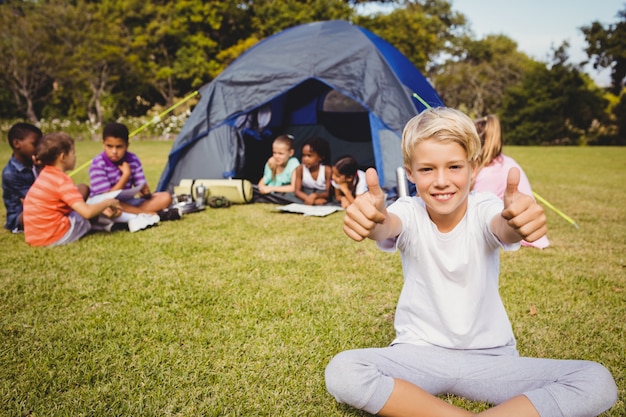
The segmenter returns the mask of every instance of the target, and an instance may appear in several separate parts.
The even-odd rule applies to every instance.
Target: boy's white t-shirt
[[[515,345],[515,340],[509,320],[498,291],[500,249],[513,250],[519,248],[519,244],[503,245],[489,229],[490,220],[504,209],[502,201],[492,193],[473,193],[469,195],[467,212],[462,221],[449,233],[440,233],[430,219],[423,201],[418,197],[402,197],[389,207],[388,211],[398,216],[402,223],[402,231],[396,239],[379,242],[378,246],[384,250],[401,250],[404,283],[397,306],[395,318],[396,339],[391,343],[409,343],[417,345],[433,345],[455,349],[480,349]]]

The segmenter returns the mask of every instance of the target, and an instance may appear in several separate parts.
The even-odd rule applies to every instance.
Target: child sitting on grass
[[[2,172],[2,178],[3,200],[6,210],[7,217],[4,227],[14,233],[18,233],[23,232],[23,203],[25,196],[37,177],[37,172],[33,160],[37,145],[42,136],[41,130],[37,127],[28,123],[24,123],[20,122],[13,125],[8,132],[8,142],[12,149],[12,156]]]
[[[129,129],[123,124],[114,122],[106,125],[103,130],[103,143],[104,151],[93,158],[89,171],[91,190],[92,197],[106,192],[129,189],[138,186],[142,186],[138,197],[121,203],[123,214],[115,221],[122,222],[128,222],[131,232],[143,229],[157,223],[161,220],[173,220],[180,219],[180,212],[168,209],[172,201],[171,195],[167,192],[151,192],[144,174],[141,162],[135,154],[128,151],[129,143]]]
[[[307,205],[324,205],[329,201],[330,197],[331,179],[332,175],[331,168],[328,164],[330,157],[330,148],[328,143],[325,139],[318,137],[313,137],[305,141],[302,147],[302,151],[301,164],[296,168],[295,175],[295,196]]]
[[[490,191],[502,199],[506,186],[506,176],[511,167],[515,167],[519,169],[520,173],[520,191],[532,197],[533,194],[530,183],[522,167],[512,158],[502,153],[503,145],[500,123],[498,118],[495,114],[491,114],[474,121],[481,143],[481,156],[477,174],[473,185],[473,189],[479,192]],[[533,242],[521,241],[522,246],[528,246],[543,249],[551,245],[546,235]]]
[[[24,230],[26,242],[32,246],[55,246],[74,242],[90,231],[91,227],[90,219],[96,217],[104,212],[111,216],[119,215],[121,208],[119,202],[114,199],[107,199],[92,205],[85,203],[84,198],[72,180],[65,172],[74,169],[76,159],[73,139],[64,132],[45,134],[36,148],[36,159],[43,167],[40,173],[26,195],[24,202]]]
[[[367,192],[367,186],[365,178],[365,172],[358,169],[358,163],[352,156],[343,156],[337,160],[332,169],[332,184],[334,188],[336,200],[341,203],[342,208],[347,208],[354,200],[357,196]]]
[[[376,171],[370,168],[366,173],[369,192],[359,197],[347,208],[343,229],[348,236],[358,242],[370,237],[383,250],[401,250],[404,281],[395,316],[396,338],[389,347],[345,351],[335,356],[326,368],[326,388],[340,402],[382,416],[420,416],[459,417],[475,415],[436,397],[445,394],[453,394],[471,400],[492,403],[496,406],[478,415],[488,417],[592,417],[609,409],[617,401],[617,388],[609,371],[598,363],[581,360],[539,359],[519,356],[513,331],[498,290],[500,250],[517,250],[521,240],[534,241],[546,234],[546,218],[542,208],[529,196],[519,192],[520,172],[516,167],[509,171],[503,200],[491,193],[469,192],[476,173],[481,146],[473,122],[460,111],[444,108],[428,109],[409,121],[403,132],[402,149],[407,176],[416,186],[419,197],[402,197],[387,208]]]

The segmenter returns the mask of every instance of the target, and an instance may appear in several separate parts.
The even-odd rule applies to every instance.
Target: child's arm
[[[293,183],[289,184],[280,186],[266,186],[266,190],[267,189],[271,192],[276,192],[285,193],[292,192],[294,191],[294,187]]]
[[[330,197],[330,193],[332,186],[331,182],[332,178],[332,169],[330,166],[326,165],[325,167],[324,165],[325,175],[325,190],[321,192],[316,193],[318,199],[319,198],[328,200]]]
[[[334,188],[334,192],[335,200],[341,202],[342,200],[342,192],[340,188],[338,187],[336,188],[332,187]]]
[[[507,187],[503,196],[504,208],[500,216],[495,216],[491,222],[491,230],[499,239],[503,243],[507,244],[519,242],[523,239],[529,242],[535,241],[545,235],[547,231],[546,218],[543,208],[534,201],[532,197],[522,193],[518,190],[520,179],[520,171],[516,168],[511,168],[508,173],[507,180]]]
[[[354,202],[355,198],[353,196],[352,191],[349,186],[347,182],[345,183],[340,184],[340,192],[343,193],[343,200],[345,200],[347,204],[346,207]]]
[[[291,182],[294,184],[294,192],[297,198],[304,201],[308,196],[307,194],[302,191],[302,182],[303,166],[299,165],[294,172],[295,172],[294,176],[294,181]]]
[[[265,178],[262,178],[259,182],[259,189],[262,193],[266,194],[271,192],[288,193],[293,193],[295,190],[295,177],[296,169],[294,169],[291,174],[291,179],[289,184],[278,186],[269,186],[264,183]]]
[[[118,182],[108,191],[123,190],[126,184],[131,176],[131,168],[127,161],[121,163],[118,167],[122,174]]]
[[[115,199],[106,199],[94,204],[88,204],[83,201],[79,201],[72,205],[71,208],[84,218],[89,219],[97,216],[101,213],[108,208],[111,208],[114,213],[121,211],[121,207],[119,201]]]
[[[351,205],[346,210],[343,229],[346,234],[355,241],[362,241],[365,237],[378,241],[382,241],[399,235],[402,229],[402,225],[400,219],[386,210],[384,193],[380,187],[378,177],[375,169],[369,168],[366,173],[366,180],[369,191],[357,197]]]

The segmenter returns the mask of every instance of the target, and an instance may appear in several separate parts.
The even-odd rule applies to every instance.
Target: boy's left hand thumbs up
[[[542,207],[536,203],[532,197],[520,192],[518,188],[520,181],[520,172],[518,168],[511,168],[508,173],[507,178],[507,186],[503,197],[504,209],[501,215],[508,221],[508,225],[512,228],[524,239],[531,242],[540,238],[547,232],[546,221],[546,217]]]
[[[503,197],[504,205],[505,209],[512,204],[515,200],[516,196],[519,192],[518,188],[520,180],[520,173],[518,168],[511,168],[508,173],[507,178],[507,184],[505,192]]]

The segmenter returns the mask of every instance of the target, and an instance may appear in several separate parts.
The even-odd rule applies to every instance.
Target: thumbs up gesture
[[[508,173],[507,180],[507,186],[503,197],[504,209],[501,214],[511,229],[525,240],[529,242],[535,241],[545,235],[547,231],[546,218],[543,208],[538,204],[534,200],[531,196],[521,193],[518,188],[520,180],[520,172],[518,168],[511,168]],[[503,240],[509,240],[499,236]]]
[[[380,186],[376,169],[370,168],[366,172],[366,181],[368,188],[368,192],[358,196],[355,200],[346,210],[343,229],[346,234],[355,241],[361,241],[367,237],[375,238],[372,233],[376,227],[385,223],[387,216],[387,211],[385,207],[385,198],[384,193]]]

